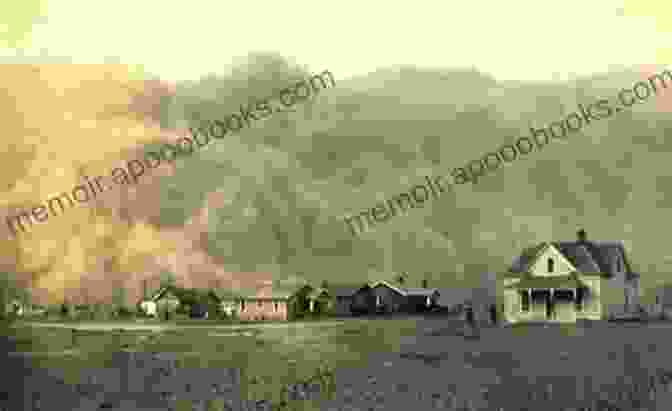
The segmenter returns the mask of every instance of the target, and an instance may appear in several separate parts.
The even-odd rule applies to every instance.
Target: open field
[[[395,319],[356,319],[322,324],[248,327],[177,328],[150,331],[138,330],[117,331],[85,330],[77,332],[73,348],[71,331],[63,328],[21,327],[12,330],[11,339],[35,367],[62,370],[57,373],[70,384],[81,382],[81,369],[120,366],[114,362],[112,353],[119,350],[166,353],[173,353],[178,371],[196,368],[220,369],[229,368],[242,370],[241,393],[244,397],[269,400],[279,404],[281,388],[314,375],[319,366],[335,369],[333,396],[319,396],[320,409],[338,409],[349,402],[357,409],[458,409],[470,406],[475,409],[508,410],[560,410],[592,405],[599,399],[611,401],[621,409],[669,410],[672,405],[672,358],[670,354],[672,327],[665,324],[621,324],[595,323],[585,326],[520,326],[481,329],[480,338],[465,338],[460,320],[448,318],[399,318]],[[293,408],[318,405],[317,400],[294,403]]]
[[[142,331],[153,331],[177,329],[256,329],[279,328],[327,327],[339,325],[344,321],[358,321],[359,319],[352,318],[347,320],[301,321],[302,322],[295,321],[291,322],[283,321],[249,322],[238,322],[234,323],[226,321],[195,320],[172,322],[155,320],[141,321],[111,321],[107,322],[87,321],[74,321],[68,322],[46,321],[36,321],[23,324],[25,326],[36,328],[62,328],[95,331],[131,330]],[[14,328],[21,327],[22,323],[17,323]]]

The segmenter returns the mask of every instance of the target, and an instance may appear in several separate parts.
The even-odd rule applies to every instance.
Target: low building
[[[241,292],[241,299],[238,308],[238,317],[242,320],[254,321],[275,320],[287,321],[296,318],[297,315],[303,313],[308,304],[306,296],[313,288],[307,285],[297,286],[282,286],[270,283],[267,283],[254,290]]]
[[[435,288],[405,288],[387,281],[377,281],[359,287],[350,297],[344,300],[350,302],[350,311],[356,314],[391,313],[415,313],[428,312],[434,310],[438,305],[440,297],[440,291]],[[351,294],[350,289],[346,293]],[[341,310],[346,309],[342,306]]]

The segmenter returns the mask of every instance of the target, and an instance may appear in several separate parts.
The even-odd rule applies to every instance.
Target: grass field
[[[619,324],[595,323],[591,326],[517,326],[501,328],[483,328],[479,339],[465,338],[458,333],[463,324],[454,319],[397,318],[393,319],[355,319],[325,324],[287,324],[281,326],[193,328],[183,327],[158,331],[77,331],[74,349],[70,329],[18,327],[11,332],[19,351],[31,352],[31,361],[38,366],[62,368],[72,383],[79,381],[79,368],[110,366],[111,352],[122,348],[142,351],[176,353],[181,367],[229,367],[242,369],[248,383],[244,388],[251,397],[278,401],[281,387],[314,375],[317,367],[326,366],[336,370],[336,385],[352,384],[365,395],[367,381],[356,383],[359,374],[365,377],[376,375],[389,382],[389,390],[405,381],[406,390],[426,391],[428,398],[448,398],[455,404],[488,404],[489,409],[520,410],[525,403],[531,409],[567,409],[602,399],[619,405],[620,409],[672,409],[672,326],[665,324]],[[429,409],[418,403],[416,410]]]
[[[254,396],[276,398],[282,386],[313,376],[319,367],[364,366],[367,353],[381,350],[385,351],[397,349],[400,335],[415,335],[415,319],[381,320],[371,321],[350,319],[343,322],[278,323],[221,327],[213,324],[207,327],[201,322],[177,325],[156,324],[171,328],[151,331],[127,329],[119,332],[124,325],[131,327],[138,324],[110,323],[89,323],[81,322],[64,324],[64,328],[19,326],[12,330],[11,338],[20,352],[30,353],[31,362],[37,367],[58,368],[64,370],[67,382],[79,382],[80,368],[111,366],[111,353],[122,348],[147,352],[167,352],[176,354],[181,367],[223,367],[240,368],[251,379],[257,381],[251,389]],[[104,327],[108,330],[76,330],[74,344],[71,328],[76,326],[89,328]]]

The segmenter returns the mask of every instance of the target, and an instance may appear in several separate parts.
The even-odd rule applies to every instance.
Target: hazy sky
[[[457,67],[474,66],[501,79],[562,79],[574,75],[605,71],[624,65],[653,64],[661,47],[672,44],[672,36],[657,29],[652,17],[628,15],[622,0],[578,0],[546,1],[534,0],[484,1],[416,0],[412,1],[342,0],[332,2],[298,1],[237,1],[205,0],[176,1],[156,0],[48,0],[46,17],[33,26],[32,46],[24,53],[72,57],[73,62],[101,62],[117,56],[122,63],[144,64],[147,70],[170,80],[197,78],[206,73],[225,70],[235,57],[256,51],[274,51],[308,66],[311,71],[329,69],[340,79],[396,64],[411,64],[423,67]],[[16,52],[5,48],[5,56]]]

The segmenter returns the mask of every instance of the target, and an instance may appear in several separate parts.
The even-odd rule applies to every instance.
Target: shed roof
[[[439,293],[438,289],[434,288],[404,288],[403,290],[407,296],[431,296]]]

